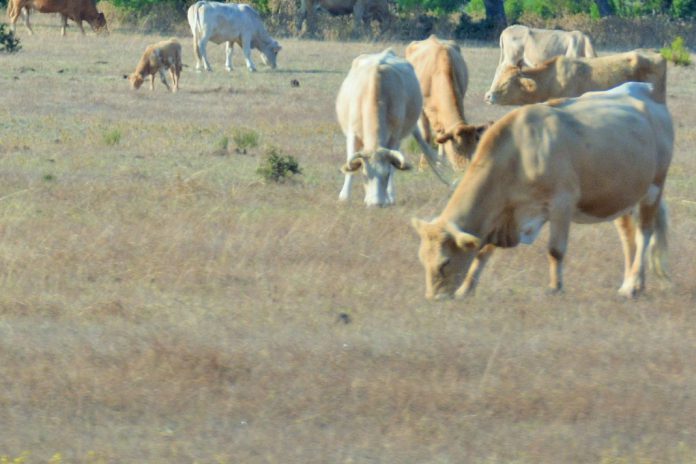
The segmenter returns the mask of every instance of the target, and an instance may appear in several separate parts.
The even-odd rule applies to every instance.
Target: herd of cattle
[[[465,171],[443,212],[432,221],[411,220],[421,239],[419,257],[425,269],[427,298],[462,296],[472,292],[494,248],[533,242],[545,222],[551,226],[548,248],[551,291],[562,290],[562,267],[571,222],[590,223],[614,220],[622,242],[625,259],[624,280],[619,292],[630,297],[644,290],[646,265],[649,260],[657,275],[667,278],[663,261],[666,253],[667,214],[662,195],[673,148],[674,132],[666,103],[666,61],[657,53],[644,49],[597,58],[589,37],[579,32],[551,31],[512,25],[500,34],[500,60],[485,101],[492,104],[524,105],[495,122],[475,127],[466,122],[463,105],[468,83],[467,67],[458,44],[434,37],[410,43],[402,59],[391,50],[355,57],[336,99],[337,117],[346,139],[345,179],[338,200],[348,201],[355,173],[363,173],[367,206],[383,206],[395,203],[394,173],[411,167],[399,149],[402,139],[413,134],[434,172],[444,181],[439,168],[446,160],[455,171]],[[249,71],[256,71],[250,49],[259,49],[265,63],[275,68],[280,45],[268,34],[258,13],[248,5],[226,4],[200,0],[187,10],[198,69],[212,70],[206,55],[206,42],[226,43],[226,69],[232,69],[232,49],[235,42],[242,48]],[[59,12],[63,20],[88,21],[96,31],[107,25],[90,0],[10,0],[8,11],[13,27],[21,12],[29,29],[30,10]],[[174,39],[148,46],[134,73],[127,77],[136,89],[150,76],[152,89],[156,73],[169,89],[164,72],[168,69],[176,92],[181,68],[181,45]]]

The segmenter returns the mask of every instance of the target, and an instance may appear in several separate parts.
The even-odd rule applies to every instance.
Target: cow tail
[[[590,58],[597,57],[597,55],[589,38],[589,37],[585,36],[583,37],[584,47],[584,56]]]
[[[667,259],[667,254],[668,242],[667,238],[668,230],[668,214],[667,207],[662,199],[660,202],[657,213],[655,217],[654,232],[651,238],[649,246],[649,263],[650,267],[658,277],[664,280],[669,280],[666,263]]]

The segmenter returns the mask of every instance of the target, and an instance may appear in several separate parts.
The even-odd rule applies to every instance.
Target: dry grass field
[[[546,296],[547,268],[543,235],[534,245],[497,252],[484,275],[475,298],[434,304],[424,299],[423,271],[417,259],[418,239],[408,219],[438,215],[450,192],[429,172],[397,173],[397,206],[366,210],[359,183],[350,205],[337,204],[345,144],[334,114],[334,97],[354,55],[391,46],[402,55],[405,44],[316,42],[285,39],[276,72],[264,67],[255,52],[259,73],[247,73],[238,49],[232,74],[224,72],[223,46],[209,45],[213,74],[195,74],[190,37],[181,37],[185,65],[179,94],[168,94],[158,81],[154,90],[131,91],[121,75],[131,72],[146,45],[161,38],[115,31],[107,38],[81,37],[74,27],[61,39],[56,17],[35,15],[36,36],[17,28],[23,51],[0,59],[0,387],[0,454],[10,462],[117,463],[695,463],[696,451],[696,80],[693,68],[669,68],[668,100],[676,127],[676,149],[666,194],[671,216],[671,287],[661,288],[650,275],[646,294],[631,302],[617,296],[623,267],[619,240],[611,224],[573,227],[567,261],[565,294]],[[511,108],[485,106],[482,101],[499,56],[496,47],[462,44],[471,74],[465,112],[475,124],[498,118]],[[285,184],[265,184],[255,171],[270,146],[298,159],[304,174]],[[233,136],[244,129],[259,136],[259,146],[237,154]]]

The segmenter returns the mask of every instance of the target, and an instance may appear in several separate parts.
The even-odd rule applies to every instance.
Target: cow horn
[[[400,170],[410,170],[411,166],[405,159],[402,153],[398,151],[394,150],[385,150],[384,155],[386,160],[395,167]]]
[[[353,173],[360,169],[367,158],[367,156],[362,152],[355,152],[351,157],[341,169],[344,174],[348,174]]]

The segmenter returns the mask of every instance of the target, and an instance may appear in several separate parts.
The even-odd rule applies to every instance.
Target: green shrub
[[[266,157],[258,168],[256,172],[263,177],[266,181],[280,182],[290,177],[294,174],[302,174],[302,172],[298,162],[291,156],[282,156],[275,147],[271,147],[268,151]]]
[[[684,40],[682,37],[678,36],[672,43],[670,47],[662,48],[660,52],[665,59],[672,62],[677,65],[688,66],[691,62],[690,55],[684,44]]]
[[[237,149],[242,151],[253,148],[257,147],[259,143],[259,134],[251,129],[246,129],[243,128],[234,130],[232,137]]]
[[[11,30],[6,30],[7,24],[0,24],[0,52],[11,53],[15,53],[21,49],[20,43]]]

